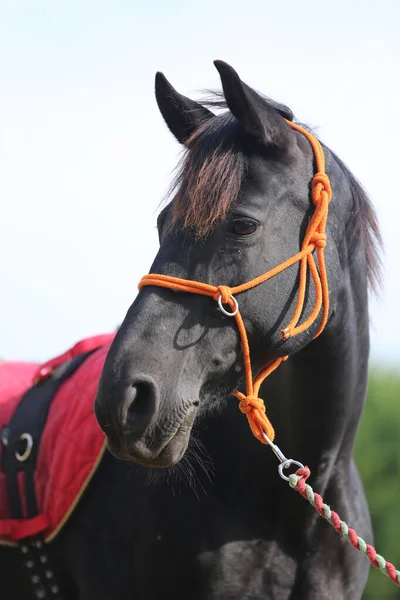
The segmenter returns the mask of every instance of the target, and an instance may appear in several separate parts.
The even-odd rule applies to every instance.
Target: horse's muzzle
[[[165,427],[160,418],[160,393],[156,381],[150,376],[146,374],[140,374],[134,378],[131,384],[117,394],[115,390],[113,396],[105,395],[100,384],[95,403],[95,412],[99,425],[107,436],[108,448],[113,455],[120,459],[137,462],[145,466],[154,467],[168,467],[179,461],[185,452],[188,444],[192,425],[197,412],[198,402],[189,403],[186,407],[184,416],[171,431],[171,424]]]

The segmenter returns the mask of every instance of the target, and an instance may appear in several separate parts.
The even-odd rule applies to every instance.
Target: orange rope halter
[[[300,252],[263,274],[243,284],[231,288],[223,285],[215,286],[200,282],[158,274],[149,274],[140,279],[139,288],[151,285],[174,290],[209,296],[219,303],[220,309],[224,303],[231,307],[233,313],[223,312],[234,317],[239,331],[243,353],[246,390],[246,395],[236,390],[232,393],[240,400],[239,408],[246,415],[254,436],[263,443],[268,443],[265,434],[272,442],[276,434],[267,416],[264,402],[258,395],[261,384],[288,356],[281,357],[269,362],[253,380],[249,343],[244,323],[234,296],[263,283],[299,261],[299,286],[295,311],[291,321],[281,332],[282,338],[286,340],[308,329],[317,318],[322,308],[322,316],[321,323],[315,337],[319,336],[326,324],[329,310],[329,291],[324,256],[324,249],[326,245],[326,226],[329,204],[332,194],[329,178],[325,172],[325,162],[323,150],[319,141],[309,132],[293,122],[287,121],[291,128],[303,134],[311,144],[315,157],[317,171],[312,180],[311,195],[315,209],[306,231]],[[304,305],[308,266],[314,284],[316,296],[314,308],[302,324],[298,324]],[[317,267],[312,253],[316,247],[317,251],[319,270]]]

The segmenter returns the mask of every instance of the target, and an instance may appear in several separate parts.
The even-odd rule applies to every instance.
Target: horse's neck
[[[348,472],[356,430],[364,402],[367,380],[368,354],[368,312],[366,286],[356,286],[356,291],[347,283],[340,292],[335,312],[322,335],[297,354],[293,356],[265,381],[260,395],[265,401],[267,412],[276,430],[275,442],[287,456],[308,465],[313,473],[313,480],[318,482],[319,489],[322,493],[334,473]],[[216,457],[217,476],[228,488],[240,484],[243,489],[264,495],[268,488],[278,489],[282,484],[275,472],[278,463],[271,450],[254,439],[247,425],[245,417],[237,410],[235,398],[231,398],[227,409],[213,423],[206,443]]]
[[[263,390],[266,403],[271,406],[270,413],[276,428],[276,441],[294,458],[310,466],[315,476],[320,476],[326,483],[334,469],[347,469],[352,456],[352,450],[357,427],[364,403],[367,381],[369,345],[367,290],[365,280],[359,273],[355,273],[350,284],[350,277],[341,289],[335,305],[335,311],[323,334],[304,349],[284,363],[273,381],[267,382]]]

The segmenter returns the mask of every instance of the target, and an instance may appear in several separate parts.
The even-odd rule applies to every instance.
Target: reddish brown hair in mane
[[[185,153],[178,167],[178,172],[170,191],[177,190],[173,203],[172,218],[172,224],[181,228],[193,230],[197,238],[203,237],[210,233],[215,225],[224,218],[232,205],[236,202],[246,170],[246,156],[239,148],[239,142],[240,128],[235,119],[228,112],[204,122],[192,135],[187,141]]]

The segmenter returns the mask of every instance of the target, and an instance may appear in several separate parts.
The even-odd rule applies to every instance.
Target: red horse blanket
[[[105,438],[95,419],[93,405],[99,379],[108,350],[115,333],[86,339],[80,342],[64,354],[41,365],[23,362],[0,362],[0,429],[9,422],[21,397],[38,379],[48,377],[52,370],[77,355],[97,348],[60,387],[52,402],[41,441],[35,475],[35,485],[37,501],[43,524],[42,528],[46,541],[53,539],[68,519],[99,464],[105,448]],[[0,545],[14,545],[15,541],[29,535],[30,530],[28,521],[11,520],[7,504],[7,496],[5,476],[0,467]]]

